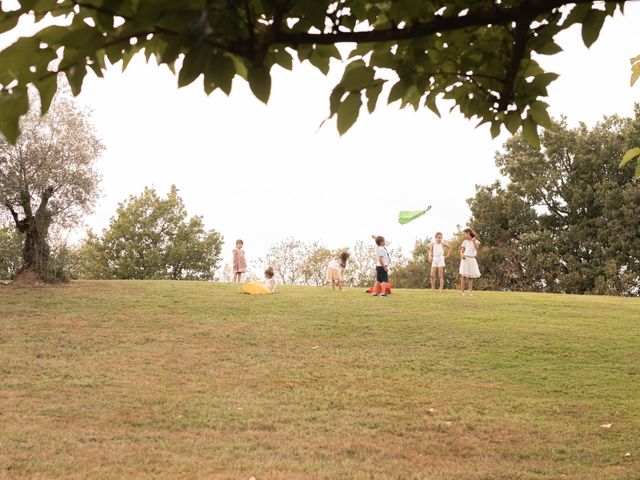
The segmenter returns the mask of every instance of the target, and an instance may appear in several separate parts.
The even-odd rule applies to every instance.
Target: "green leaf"
[[[0,13],[0,34],[8,31],[13,29],[17,24],[19,20],[20,16],[18,12],[8,12],[4,14]]]
[[[157,56],[159,64],[173,65],[177,59],[180,53],[181,45],[179,39],[173,39],[172,37],[171,41],[166,42],[159,47]],[[109,57],[109,58],[111,62],[111,57]]]
[[[630,59],[631,66],[632,64],[632,67],[635,63],[640,62],[640,55],[637,56]]]
[[[374,84],[366,89],[367,101],[367,106],[369,113],[373,113],[376,107],[377,101],[383,87],[384,81],[380,81]]]
[[[133,57],[138,53],[138,49],[127,49],[129,50],[125,50],[122,56],[122,72],[124,72],[128,66]]]
[[[6,91],[0,92],[0,131],[11,144],[15,144],[19,131],[19,121],[20,117],[28,112],[29,108],[29,102],[26,88],[16,88],[11,94]]]
[[[204,81],[205,85],[205,92],[208,94],[212,92],[215,88],[220,88],[226,95],[230,94],[232,87],[232,82],[236,72],[234,61],[222,53],[216,52],[209,60],[205,72],[205,77]]]
[[[593,9],[589,11],[584,19],[582,26],[582,36],[584,44],[589,48],[598,38],[607,15],[605,11]]]
[[[528,143],[533,147],[539,149],[540,145],[540,141],[537,129],[537,125],[531,118],[527,117],[523,122],[523,136]]]
[[[348,131],[358,118],[360,109],[362,104],[362,101],[360,92],[352,92],[347,97],[340,105],[337,112],[337,126],[339,134],[342,135]]]
[[[270,96],[271,86],[271,78],[269,68],[261,66],[250,69],[248,73],[248,80],[252,91],[257,98],[266,104]]]
[[[522,120],[518,112],[513,111],[508,113],[505,117],[504,123],[508,131],[513,135],[515,135],[519,128],[522,122]]]
[[[305,60],[309,59],[309,58],[313,52],[313,49],[311,45],[300,45],[297,49],[298,58],[301,63]]]
[[[66,70],[65,71],[66,76],[73,95],[75,96],[79,95],[81,91],[84,78],[87,72],[87,67],[83,64],[79,65],[74,65]]]
[[[330,96],[330,112],[331,116],[337,113],[339,107],[346,92],[339,84],[333,90]]]
[[[201,47],[195,49],[189,50],[185,56],[183,63],[178,76],[178,87],[183,87],[190,84],[197,79],[200,74],[204,72],[209,53],[206,48]]]
[[[114,20],[113,16],[104,12],[95,12],[94,19],[97,26],[99,30],[104,31],[108,31],[113,29]]]
[[[280,48],[272,53],[275,63],[279,65],[283,68],[287,70],[291,71],[293,67],[293,60],[292,56],[284,47],[280,47]]]
[[[636,166],[635,173],[635,177],[636,179],[640,179],[640,161],[639,161]]]
[[[314,50],[318,55],[329,58],[335,58],[342,61],[342,57],[338,49],[335,45],[316,45]]]
[[[632,73],[630,81],[630,85],[633,86],[640,76],[640,63],[637,63],[632,69]]]
[[[32,64],[31,60],[34,54],[38,49],[39,41],[35,38],[29,36],[20,38],[0,52],[0,78],[3,84],[10,83],[14,78],[18,77],[20,72],[27,71]]]
[[[54,96],[57,90],[57,74],[52,73],[51,75],[44,78],[35,82],[34,83],[36,87],[39,92],[41,101],[41,115],[45,115],[49,109]]]
[[[494,140],[500,133],[500,123],[496,121],[495,121],[491,123],[490,131],[491,135]]]
[[[350,53],[349,52],[348,59],[350,59],[356,57],[361,57],[365,55],[371,51],[374,48],[375,44],[371,43],[362,43],[357,45],[356,46]]]
[[[436,99],[437,101],[437,95],[435,92],[427,95],[425,101],[425,105],[434,113],[440,118],[441,116],[440,112],[437,106]]]
[[[351,68],[346,69],[340,83],[343,88],[347,91],[359,91],[371,85],[374,80],[374,75],[375,73],[373,69],[367,66],[360,60],[359,60],[349,65],[358,64]]]
[[[548,42],[535,49],[539,54],[544,55],[554,55],[563,51],[561,47],[552,40]]]
[[[230,57],[234,63],[234,68],[236,73],[241,77],[248,81],[248,70],[247,66],[242,58],[236,55],[231,54]]]
[[[620,167],[623,167],[633,159],[636,157],[640,156],[640,147],[636,147],[627,151],[623,157],[623,158],[620,163]]]
[[[123,50],[121,45],[113,45],[105,48],[105,53],[109,62],[113,65],[117,63],[123,59]],[[128,62],[126,60],[123,65],[123,72]]]
[[[522,62],[525,66],[523,73],[523,77],[526,78],[544,73],[544,70],[540,67],[538,63],[533,60],[529,59]]]
[[[547,107],[549,106],[546,102],[538,101],[534,101],[529,108],[528,115],[535,122],[539,125],[545,128],[551,128],[553,123],[547,111]]]
[[[402,98],[407,90],[408,85],[405,81],[401,79],[392,87],[388,97],[388,105]]]
[[[307,60],[325,75],[329,74],[330,66],[330,58],[320,55],[313,51]]]
[[[566,28],[574,24],[583,22],[586,16],[590,11],[591,7],[591,3],[584,3],[575,5],[567,16],[562,26]]]

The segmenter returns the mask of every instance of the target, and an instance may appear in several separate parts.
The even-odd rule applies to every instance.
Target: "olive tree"
[[[9,213],[18,231],[24,235],[21,271],[32,270],[45,280],[49,276],[48,265],[50,250],[48,241],[49,231],[52,226],[69,227],[77,223],[80,218],[91,210],[98,196],[99,177],[95,164],[103,148],[86,113],[79,109],[70,98],[59,96],[44,117],[32,110],[21,119],[22,134],[15,144],[10,143],[6,138],[0,135],[0,207]]]

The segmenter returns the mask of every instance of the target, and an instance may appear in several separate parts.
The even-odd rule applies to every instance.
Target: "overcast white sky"
[[[382,234],[409,252],[415,240],[440,230],[448,234],[465,225],[470,213],[465,200],[474,195],[475,185],[493,182],[498,176],[493,156],[507,137],[503,135],[493,142],[486,127],[477,129],[455,112],[440,119],[428,111],[401,110],[381,103],[374,115],[365,114],[345,136],[339,137],[332,121],[317,129],[328,113],[328,95],[341,74],[339,64],[328,78],[307,64],[297,65],[292,73],[275,68],[272,95],[267,107],[253,97],[244,81],[236,81],[229,99],[219,92],[207,97],[199,81],[183,89],[176,89],[176,78],[165,68],[147,64],[137,58],[123,75],[116,66],[102,80],[90,75],[78,100],[93,110],[95,125],[107,148],[99,164],[104,194],[87,224],[97,230],[106,226],[118,203],[148,185],[165,194],[172,183],[177,185],[190,213],[203,215],[207,225],[225,236],[224,256],[227,261],[236,238],[243,238],[249,260],[263,255],[269,244],[286,237],[321,241],[332,248],[351,245],[358,239],[367,241],[372,233]],[[631,115],[634,102],[640,101],[640,87],[630,88],[630,58],[640,53],[640,5],[629,3],[624,17],[619,14],[605,25],[598,42],[588,51],[582,44],[579,28],[573,28],[558,39],[565,52],[542,60],[543,65],[562,76],[550,86],[551,114],[566,114],[571,125],[583,121],[592,125],[605,114]],[[429,214],[407,225],[398,225],[397,214],[400,209],[418,209],[432,204]]]

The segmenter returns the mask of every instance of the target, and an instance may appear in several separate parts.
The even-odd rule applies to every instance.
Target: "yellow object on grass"
[[[256,281],[248,282],[242,286],[242,292],[253,295],[261,295],[270,294],[274,293],[261,281],[257,280]]]

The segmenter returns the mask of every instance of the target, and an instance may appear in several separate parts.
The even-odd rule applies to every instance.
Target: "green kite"
[[[406,224],[418,218],[424,214],[432,208],[429,205],[426,209],[417,211],[399,211],[399,224]]]

